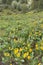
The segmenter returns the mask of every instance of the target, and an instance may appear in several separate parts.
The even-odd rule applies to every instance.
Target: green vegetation
[[[23,14],[16,14],[8,10],[5,10],[1,12],[0,15],[0,62],[4,63],[6,65],[14,65],[12,64],[17,65],[43,65],[43,11],[36,13],[38,12],[34,13],[33,11]]]
[[[43,0],[0,0],[0,65],[43,65]]]

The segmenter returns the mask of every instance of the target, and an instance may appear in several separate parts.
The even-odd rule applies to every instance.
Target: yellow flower
[[[29,53],[28,52],[23,54],[23,58],[26,58],[27,57]]]
[[[38,47],[37,43],[36,46],[37,47]]]
[[[38,50],[39,49],[37,43],[35,46],[36,50]]]
[[[17,42],[19,40],[14,39],[14,42]]]
[[[29,48],[25,47],[26,50]]]
[[[43,50],[43,46],[41,46],[40,49]]]
[[[30,55],[26,58],[28,58],[28,60],[32,57]]]
[[[38,65],[41,65],[41,63],[38,63]]]
[[[16,53],[18,54],[15,56],[20,57],[20,53]]]
[[[40,48],[36,47],[36,51],[37,50]]]
[[[28,44],[28,47],[30,47],[30,44]]]
[[[13,48],[9,47],[9,50],[13,50]]]
[[[12,65],[11,63],[10,65]]]
[[[14,54],[17,54],[19,50],[17,47],[15,50],[14,48]]]
[[[32,52],[32,49],[30,47],[29,52]]]
[[[41,46],[43,46],[43,42],[41,42]]]
[[[4,56],[10,56],[10,53],[4,53]]]
[[[24,49],[20,48],[20,52],[21,51]]]

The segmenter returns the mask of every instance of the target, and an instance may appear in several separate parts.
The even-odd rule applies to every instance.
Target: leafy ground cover
[[[20,14],[16,14],[12,12],[11,14],[10,11],[4,11],[0,13],[0,64],[2,61],[3,64],[8,65],[43,65],[43,11],[37,13],[33,13],[33,11],[29,12],[30,13]]]

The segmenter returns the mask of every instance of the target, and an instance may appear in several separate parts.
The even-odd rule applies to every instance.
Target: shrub
[[[12,2],[12,0],[7,0],[7,4],[11,4]]]
[[[0,12],[2,12],[5,7],[4,5],[0,5]]]
[[[6,0],[1,0],[3,1],[1,2],[5,4],[6,2]]]
[[[11,5],[13,9],[16,9],[17,7],[17,2],[16,1],[12,1],[12,4]]]
[[[21,3],[26,3],[27,5],[28,1],[26,0],[20,0]]]
[[[14,0],[18,2],[20,1],[18,0]]]
[[[27,12],[28,10],[29,12],[29,9],[27,5],[26,4],[22,4],[21,8],[23,13]]]
[[[17,8],[18,11],[21,11],[22,10],[21,5],[22,4],[18,3]]]

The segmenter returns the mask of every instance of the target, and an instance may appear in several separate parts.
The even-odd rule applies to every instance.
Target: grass
[[[7,12],[6,10],[0,13],[0,56],[2,60],[3,63],[6,63],[7,61],[8,65],[10,64],[14,64],[12,63],[13,61],[15,65],[19,65],[24,64],[22,65],[27,65],[27,61],[28,63],[28,65],[43,65],[43,11],[36,13],[33,12],[33,11],[23,14],[16,14],[12,12],[10,13],[9,9]]]

